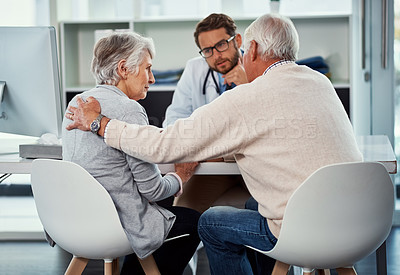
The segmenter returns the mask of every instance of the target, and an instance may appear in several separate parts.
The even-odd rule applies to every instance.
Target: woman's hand
[[[183,183],[185,183],[191,178],[195,171],[195,170],[199,163],[197,162],[192,162],[188,163],[176,163],[175,166],[175,171],[181,179]]]
[[[64,116],[74,122],[66,126],[67,130],[77,129],[85,131],[90,131],[90,124],[97,118],[101,111],[101,108],[99,103],[96,99],[92,97],[88,97],[85,103],[78,95],[77,100],[77,107],[68,106],[68,111]]]

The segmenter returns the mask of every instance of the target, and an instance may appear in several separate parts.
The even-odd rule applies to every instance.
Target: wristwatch
[[[97,134],[99,130],[101,125],[100,124],[101,120],[104,116],[101,114],[99,114],[97,118],[90,124],[90,129],[92,133]]]

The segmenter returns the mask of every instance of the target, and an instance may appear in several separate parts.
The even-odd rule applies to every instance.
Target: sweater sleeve
[[[127,154],[149,162],[160,163],[169,163],[199,161],[234,154],[240,153],[246,143],[248,130],[245,121],[238,108],[232,105],[231,97],[234,96],[232,92],[225,94],[212,102],[198,109],[189,117],[185,119],[179,119],[174,124],[162,129],[149,125],[143,126],[135,124],[130,124],[116,120],[112,120],[108,123],[105,138],[105,142],[110,146],[123,151]]]
[[[139,191],[148,201],[159,201],[176,194],[181,190],[181,185],[179,179],[175,176],[171,174],[162,176],[158,168],[155,164],[140,160],[129,155],[125,155],[126,160]],[[131,112],[126,112],[122,120],[128,123],[135,123],[139,125],[148,125],[147,116],[143,108],[138,108],[134,105]]]

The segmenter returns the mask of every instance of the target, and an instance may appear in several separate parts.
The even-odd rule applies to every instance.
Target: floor
[[[63,274],[71,258],[70,254],[57,247],[52,248],[43,241],[0,241],[0,274],[5,275],[32,275],[39,274],[43,275],[48,274],[54,275]],[[387,249],[388,275],[396,275],[400,274],[400,238],[400,227],[394,227],[387,241]],[[376,275],[375,266],[375,255],[372,254],[368,257],[356,264],[356,269],[359,275]],[[210,274],[207,259],[203,248],[199,252],[197,275],[205,275]],[[102,261],[90,261],[83,274],[86,275],[103,274],[103,265]],[[190,268],[186,268],[184,275],[188,275],[192,274]],[[294,274],[293,270],[291,273]]]
[[[0,196],[0,275],[48,274],[55,275],[64,273],[71,258],[70,254],[57,247],[53,248],[46,243],[43,238],[42,228],[35,209],[33,198],[27,194],[24,196],[13,196],[5,185],[0,185],[3,193],[8,193],[9,196]],[[400,226],[394,226],[387,241],[387,253],[388,275],[400,275]],[[372,254],[355,265],[359,275],[376,275],[375,266],[375,254]],[[198,260],[197,275],[210,275],[207,258],[203,247],[198,253]],[[90,261],[83,274],[87,275],[103,273],[103,265],[102,261]],[[188,266],[183,275],[192,275],[191,269]],[[298,275],[298,270],[292,270],[291,274]]]

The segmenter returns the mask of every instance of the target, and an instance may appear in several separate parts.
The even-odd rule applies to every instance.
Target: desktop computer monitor
[[[60,137],[61,135],[61,126],[63,115],[58,63],[56,34],[54,27],[0,27],[0,132],[30,136],[39,137],[43,134],[50,133]]]

